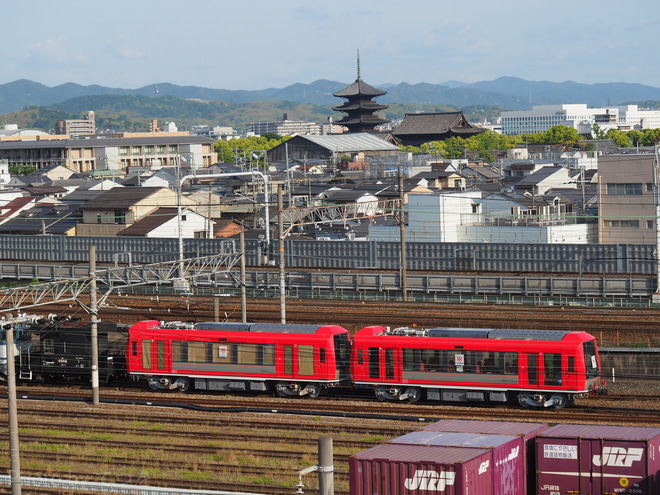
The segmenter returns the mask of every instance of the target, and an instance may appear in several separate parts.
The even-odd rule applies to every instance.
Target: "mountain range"
[[[419,105],[445,105],[455,108],[494,106],[509,110],[519,110],[530,109],[532,105],[582,103],[592,107],[648,102],[657,104],[660,100],[660,88],[631,83],[612,83],[584,84],[568,81],[560,83],[540,81],[529,81],[512,77],[502,77],[492,81],[485,81],[468,84],[456,81],[450,81],[442,84],[408,83],[373,85],[388,92],[385,96],[379,97],[377,101],[384,104]],[[308,84],[298,83],[282,88],[271,88],[260,90],[227,90],[159,83],[136,89],[113,88],[97,85],[83,86],[72,82],[52,87],[28,80],[18,80],[13,82],[0,85],[0,114],[16,112],[28,107],[39,106],[52,106],[74,98],[105,95],[126,95],[156,97],[167,96],[188,100],[217,101],[232,104],[283,101],[322,106],[340,105],[344,100],[331,95],[349,85],[338,81],[318,80]]]

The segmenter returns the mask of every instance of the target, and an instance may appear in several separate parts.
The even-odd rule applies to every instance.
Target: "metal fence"
[[[656,245],[620,244],[599,245],[571,244],[453,243],[407,243],[407,269],[425,271],[453,271],[550,273],[653,275],[657,272]],[[128,238],[106,237],[30,236],[0,236],[0,260],[55,261],[65,263],[88,262],[90,245],[96,245],[97,261],[101,263],[130,264],[161,263],[179,259],[179,241],[175,238]],[[284,248],[286,266],[293,268],[362,269],[396,270],[400,268],[400,244],[396,242],[286,240]],[[238,251],[238,241],[217,239],[183,239],[183,257],[188,258],[234,253]],[[276,239],[267,247],[263,241],[246,240],[246,262],[248,266],[260,266],[265,255],[269,255],[270,263],[275,264],[278,259],[279,247]]]

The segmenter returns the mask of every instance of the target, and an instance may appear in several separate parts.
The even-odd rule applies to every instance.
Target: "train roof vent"
[[[484,339],[489,338],[489,329],[457,328],[432,328],[427,331],[428,335],[432,337],[457,338],[471,338]]]
[[[225,322],[201,322],[195,324],[194,328],[197,330],[205,330],[228,331],[250,331],[252,324],[247,323]]]
[[[257,332],[267,332],[290,333],[313,334],[319,329],[319,325],[299,324],[288,324],[266,323],[255,323],[250,325],[250,331]]]
[[[540,330],[516,329],[493,329],[489,331],[489,339],[496,339],[527,340],[535,340],[558,341],[562,340],[565,335],[570,332],[564,331]]]

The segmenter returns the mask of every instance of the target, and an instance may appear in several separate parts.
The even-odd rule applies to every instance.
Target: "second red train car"
[[[352,377],[354,384],[374,387],[376,396],[383,400],[407,400],[415,402],[423,398],[433,401],[487,402],[492,403],[517,401],[523,407],[531,406],[560,408],[580,397],[603,390],[604,384],[601,378],[600,361],[594,337],[584,332],[446,328],[439,328],[423,330],[404,328],[391,330],[378,326],[361,329],[353,337]]]

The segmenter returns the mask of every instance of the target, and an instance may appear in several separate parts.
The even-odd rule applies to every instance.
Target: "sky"
[[[277,1],[173,0],[113,0],[105,2],[85,0],[34,0],[6,2],[1,8],[3,45],[0,51],[0,85],[24,78],[51,87],[66,83],[134,89],[158,83],[198,86],[217,89],[246,90],[277,88],[324,79],[349,83],[357,78],[357,53],[359,49],[362,80],[373,85],[488,81],[507,76],[534,81],[593,83],[624,82],[660,87],[658,49],[660,38],[660,8],[656,0],[545,1],[525,0],[484,1],[412,0],[349,1],[281,0]]]

